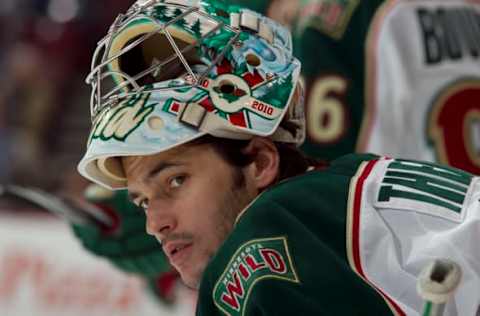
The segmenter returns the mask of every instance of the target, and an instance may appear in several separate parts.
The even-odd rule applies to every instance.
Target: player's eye
[[[169,187],[174,189],[180,187],[184,182],[186,178],[186,176],[177,176],[170,179],[168,185],[169,183]]]

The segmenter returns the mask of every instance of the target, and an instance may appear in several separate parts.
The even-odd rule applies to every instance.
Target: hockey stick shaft
[[[24,200],[34,204],[56,215],[73,224],[90,224],[101,225],[109,227],[112,225],[112,220],[101,210],[91,204],[79,206],[78,204],[70,200],[66,199],[36,188],[31,188],[15,185],[0,186],[0,195],[8,195],[23,199]]]
[[[420,295],[424,300],[423,316],[439,316],[443,315],[446,303],[454,295],[455,291],[459,284],[461,279],[461,267],[453,261],[446,259],[437,259],[425,266],[425,267],[421,272],[418,279],[417,290]]]

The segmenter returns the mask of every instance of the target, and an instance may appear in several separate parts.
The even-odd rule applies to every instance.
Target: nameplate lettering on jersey
[[[432,163],[397,159],[392,161],[388,166],[379,190],[376,207],[405,210],[409,210],[441,217],[454,221],[459,222],[463,220],[463,215],[464,203],[467,197],[468,189],[473,177],[472,175],[461,170]]]
[[[480,37],[478,36],[480,16],[480,12],[472,6],[464,7],[460,7],[448,6],[450,7],[420,8],[417,9],[417,16],[422,34],[425,56],[425,63],[428,65],[436,65],[444,61],[455,61],[460,60],[468,56],[478,60],[480,55]]]
[[[213,293],[214,302],[219,309],[226,315],[244,315],[246,303],[256,283],[262,280],[271,279],[283,280],[298,283],[299,281],[288,248],[287,239],[284,237],[277,237],[273,238],[257,239],[243,244],[235,253],[216,284]]]

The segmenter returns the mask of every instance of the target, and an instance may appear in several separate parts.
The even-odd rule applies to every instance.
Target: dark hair
[[[190,143],[192,145],[210,144],[223,159],[233,166],[238,167],[244,167],[253,162],[255,158],[253,154],[245,154],[244,149],[250,142],[250,140],[237,140],[214,137],[210,135],[206,135]],[[277,179],[279,181],[304,173],[311,165],[315,167],[325,165],[325,163],[309,157],[300,151],[294,144],[280,143],[274,142],[279,154],[280,159],[279,172]]]

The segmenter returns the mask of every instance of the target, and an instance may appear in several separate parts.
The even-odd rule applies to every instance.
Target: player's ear
[[[274,183],[278,175],[280,160],[279,153],[274,143],[269,139],[261,137],[254,137],[250,142],[243,150],[245,154],[250,155],[254,157],[252,163],[248,166],[247,175],[258,190],[262,190]]]

